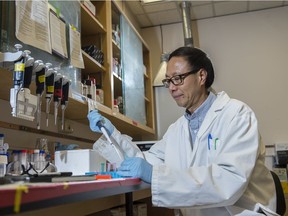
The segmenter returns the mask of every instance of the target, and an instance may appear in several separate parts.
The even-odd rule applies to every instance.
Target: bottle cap
[[[41,151],[38,149],[34,149],[34,153],[39,153]]]

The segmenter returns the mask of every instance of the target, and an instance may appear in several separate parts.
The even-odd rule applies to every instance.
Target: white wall
[[[198,28],[200,47],[209,53],[214,64],[217,76],[215,82],[214,88],[218,91],[224,90],[233,97],[242,100],[252,107],[258,118],[260,126],[260,131],[266,145],[272,144],[276,142],[288,142],[288,102],[287,91],[288,69],[288,7],[273,9],[212,19],[202,20],[198,22]]]
[[[288,105],[286,85],[288,78],[288,7],[283,7],[272,9],[208,19],[197,21],[199,41],[199,46],[208,53],[211,59],[214,64],[216,76],[214,87],[217,91],[225,90],[231,97],[239,99],[248,104],[255,112],[259,121],[261,134],[266,145],[270,145],[279,142],[288,142]],[[164,51],[184,45],[183,38],[182,23],[165,26],[164,43]],[[156,34],[158,27],[142,29],[142,34],[145,41],[149,44],[152,55],[152,63],[153,73],[157,70],[159,63],[159,53],[161,53],[161,47],[156,42],[155,38],[160,39],[160,33]],[[179,116],[173,116],[173,111],[168,115],[172,123]],[[162,128],[167,128],[170,123],[166,123]]]

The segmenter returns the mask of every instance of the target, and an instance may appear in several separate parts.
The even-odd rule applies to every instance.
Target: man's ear
[[[205,84],[207,77],[207,71],[205,69],[201,69],[199,72],[199,76],[201,84],[205,85]]]

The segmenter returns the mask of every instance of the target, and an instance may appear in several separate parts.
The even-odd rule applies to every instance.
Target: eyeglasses
[[[196,68],[198,69],[195,69],[186,73],[178,75],[176,75],[170,78],[163,79],[162,82],[164,85],[164,87],[169,88],[171,81],[173,85],[177,86],[182,85],[185,78],[190,75],[193,74],[197,73],[200,69]]]

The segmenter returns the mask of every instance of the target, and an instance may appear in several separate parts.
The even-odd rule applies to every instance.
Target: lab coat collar
[[[198,132],[197,136],[198,138],[201,137],[213,122],[219,113],[229,101],[230,99],[230,97],[223,91],[216,94],[217,98],[216,99],[208,111],[202,124]]]
[[[216,98],[214,102],[211,106],[207,113],[197,134],[195,142],[193,146],[193,149],[191,157],[191,161],[189,161],[189,164],[192,164],[194,159],[196,158],[195,155],[199,146],[199,141],[204,134],[209,128],[212,123],[213,125],[213,123],[220,112],[230,100],[229,96],[223,91],[216,94],[217,97]]]

